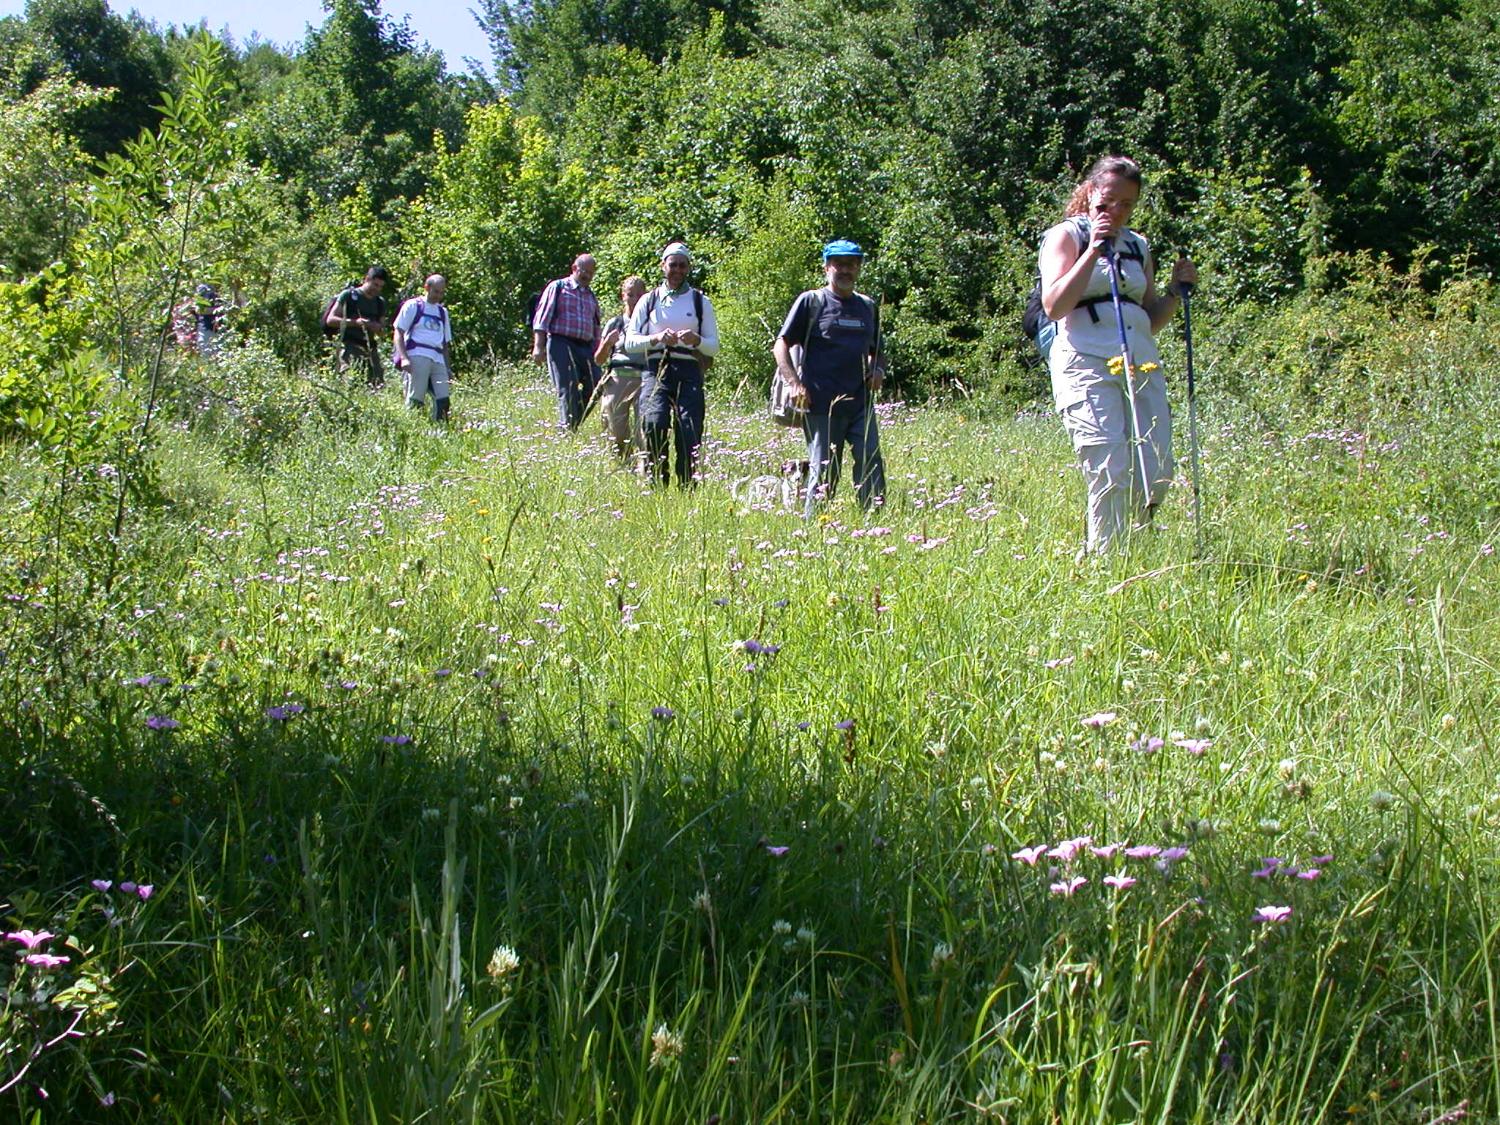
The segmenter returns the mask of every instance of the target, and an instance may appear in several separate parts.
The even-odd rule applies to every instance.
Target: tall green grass
[[[715,411],[702,486],[658,493],[610,466],[601,438],[555,435],[546,395],[523,373],[503,371],[490,391],[458,389],[449,431],[372,401],[358,430],[313,424],[269,460],[229,462],[205,438],[174,431],[160,449],[165,504],[149,514],[121,597],[102,610],[87,662],[49,680],[37,655],[58,590],[17,587],[6,612],[4,913],[7,929],[48,927],[71,963],[46,973],[16,964],[3,1015],[6,1078],[80,1010],[79,1033],[45,1049],[4,1096],[21,1120],[282,1121],[1430,1121],[1500,1114],[1496,1008],[1496,666],[1493,480],[1455,496],[1459,449],[1498,420],[1478,393],[1466,413],[1382,415],[1357,433],[1209,395],[1204,402],[1205,557],[1196,560],[1184,487],[1158,530],[1102,562],[1075,565],[1083,490],[1056,420],[966,405],[887,412],[888,508],[864,518],[845,497],[816,523],[736,503],[729,485],[797,452],[758,417]],[[1080,837],[1188,851],[1175,861],[1011,856]],[[1290,906],[1285,922],[1251,920],[1265,906]],[[154,885],[149,899],[119,891],[122,878]]]

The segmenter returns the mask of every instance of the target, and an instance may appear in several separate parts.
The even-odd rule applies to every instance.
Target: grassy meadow
[[[459,384],[448,430],[401,410],[396,393],[354,403],[359,428],[312,425],[256,463],[229,457],[211,432],[173,423],[159,437],[160,488],[107,599],[22,573],[0,615],[0,729],[4,734],[0,900],[8,941],[0,1110],[13,1121],[289,1122],[1446,1122],[1500,1115],[1496,722],[1500,689],[1496,477],[1481,456],[1500,422],[1493,378],[1358,419],[1267,413],[1251,396],[1220,394],[1212,354],[1202,361],[1204,556],[1195,559],[1181,386],[1175,383],[1182,482],[1155,530],[1109,558],[1077,565],[1083,489],[1057,419],[976,402],[881,407],[890,503],[864,518],[846,491],[818,522],[737,502],[732,483],[798,454],[798,441],[712,393],[703,484],[655,493],[611,463],[593,419],[580,437],[555,433],[551,398],[532,368]],[[5,522],[22,528],[42,470],[17,449],[5,462]],[[9,562],[40,551],[11,539]]]

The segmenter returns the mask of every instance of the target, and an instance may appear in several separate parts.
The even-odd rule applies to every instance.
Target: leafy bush
[[[165,381],[164,405],[169,414],[216,443],[230,461],[266,465],[297,440],[304,426],[310,423],[352,431],[358,424],[359,406],[346,384],[335,382],[327,366],[299,371],[288,366],[269,346],[253,336],[222,349],[215,358],[182,357]]]

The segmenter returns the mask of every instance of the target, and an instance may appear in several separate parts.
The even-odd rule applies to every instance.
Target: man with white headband
[[[675,439],[675,473],[680,486],[693,483],[704,422],[704,372],[720,347],[716,319],[711,302],[702,292],[688,283],[692,255],[685,244],[675,241],[664,248],[660,257],[664,281],[638,302],[626,328],[626,349],[648,359],[637,408],[646,444],[648,469],[653,480],[665,484],[669,479],[667,445],[669,431]]]

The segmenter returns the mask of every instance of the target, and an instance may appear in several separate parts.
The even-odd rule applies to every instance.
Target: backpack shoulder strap
[[[822,289],[809,291],[809,304],[807,324],[803,343],[804,351],[804,364],[806,361],[806,354],[814,328],[822,312],[823,304]]]
[[[704,312],[704,299],[702,291],[695,287],[693,287],[695,311],[699,328],[700,336],[702,331]]]

